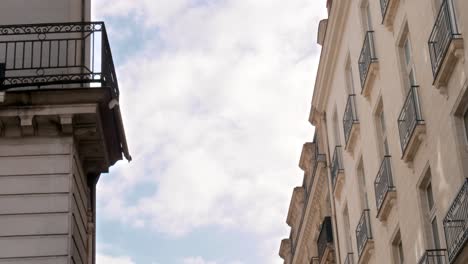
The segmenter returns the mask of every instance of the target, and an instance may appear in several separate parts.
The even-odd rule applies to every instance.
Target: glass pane
[[[350,65],[347,68],[347,80],[348,84],[349,94],[354,94],[354,83],[352,73],[352,69]]]
[[[432,232],[434,245],[435,249],[439,249],[440,247],[440,242],[439,238],[438,229],[437,220],[435,216],[431,223]]]
[[[404,52],[406,65],[409,65],[411,60],[411,49],[409,41],[409,39],[406,39],[405,43],[404,44]]]
[[[412,86],[416,85],[416,82],[414,72],[412,67],[411,70],[409,74],[409,79],[411,87]]]
[[[426,193],[427,199],[429,210],[430,212],[433,209],[434,203],[432,188],[432,184],[430,183],[429,183],[426,189]]]
[[[384,151],[385,153],[383,154],[388,155],[389,155],[389,150],[387,138],[385,138],[384,143]]]
[[[383,135],[387,134],[386,133],[385,118],[383,110],[382,111],[380,114],[380,120],[382,132]]]
[[[401,240],[398,244],[398,249],[399,263],[402,264],[404,263],[404,256],[402,243]]]
[[[466,134],[467,139],[468,141],[468,110],[467,110],[464,115],[464,122]]]
[[[368,2],[366,8],[367,24],[368,30],[371,31],[372,29],[371,13],[370,10]]]

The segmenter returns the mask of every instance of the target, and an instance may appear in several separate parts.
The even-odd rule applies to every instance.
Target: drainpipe
[[[342,263],[341,260],[340,249],[338,241],[339,241],[339,237],[338,233],[336,213],[335,202],[333,191],[333,185],[331,179],[331,169],[330,163],[331,165],[330,159],[331,156],[330,153],[328,135],[328,130],[327,128],[326,115],[324,114],[320,116],[322,128],[322,136],[327,157],[328,157],[327,162],[328,162],[327,167],[329,188],[330,200],[332,214],[332,218],[334,238],[335,250],[337,258],[337,263]]]

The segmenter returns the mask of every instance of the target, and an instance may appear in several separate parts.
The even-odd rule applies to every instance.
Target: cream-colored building
[[[0,264],[95,264],[96,185],[101,174],[107,172],[110,167],[125,156],[130,161],[119,105],[119,88],[105,26],[103,22],[90,22],[90,0],[2,0],[0,4]]]
[[[328,1],[329,17],[320,24],[319,39],[322,49],[309,120],[316,128],[315,143],[326,158],[319,164],[328,165],[319,172],[327,182],[328,190],[311,185],[310,193],[302,194],[300,186],[294,191],[287,223],[292,227],[291,237],[281,242],[280,254],[287,264],[325,263],[414,263],[423,264],[468,263],[468,62],[468,52],[464,49],[468,35],[468,0],[334,0]],[[328,256],[316,249],[323,247],[317,234],[323,227],[316,218],[330,215],[333,238],[326,245]],[[327,192],[314,202],[317,190]],[[314,159],[304,160],[312,165],[317,164]]]

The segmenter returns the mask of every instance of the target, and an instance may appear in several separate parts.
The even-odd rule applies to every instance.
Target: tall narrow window
[[[411,44],[408,33],[406,33],[405,37],[404,37],[401,49],[403,60],[404,69],[403,70],[405,77],[405,81],[406,85],[405,86],[405,90],[408,91],[410,87],[416,85],[416,80],[414,68],[413,58]]]
[[[398,231],[394,238],[392,242],[392,249],[393,253],[394,263],[399,264],[404,264],[405,262],[405,258],[402,240],[401,239],[401,234],[399,230]]]
[[[336,111],[335,112],[333,116],[333,129],[335,144],[335,146],[339,146],[340,144],[340,137],[338,119]]]
[[[464,114],[464,119],[465,135],[468,142],[468,109],[467,109]]]
[[[344,212],[343,211],[344,227],[346,243],[346,248],[348,253],[349,253],[353,252],[352,247],[352,238],[350,230],[350,224],[348,207],[346,205]]]
[[[426,224],[429,235],[429,242],[428,240],[429,245],[435,249],[440,249],[440,241],[437,216],[436,215],[436,208],[433,190],[433,186],[431,180],[431,172],[428,170],[427,174],[426,174],[424,182],[421,186],[422,192],[422,200],[424,204],[425,211],[424,214],[426,217]]]
[[[377,133],[379,144],[379,149],[380,151],[382,156],[389,155],[389,149],[387,137],[387,133],[385,121],[385,116],[383,108],[383,104],[384,103],[380,102],[376,115],[377,127]]]
[[[354,79],[353,80],[352,68],[351,63],[349,57],[348,60],[345,70],[346,76],[346,85],[348,94],[355,94]]]
[[[361,206],[363,210],[369,208],[368,198],[368,194],[367,192],[365,174],[364,169],[364,165],[362,159],[361,160],[358,167],[357,172],[359,187],[359,193],[361,202]]]
[[[369,1],[363,1],[361,8],[361,11],[364,29],[365,33],[367,31],[372,31],[372,21],[370,8],[369,3]]]

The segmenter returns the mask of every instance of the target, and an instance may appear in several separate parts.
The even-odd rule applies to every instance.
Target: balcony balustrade
[[[343,118],[343,124],[344,132],[346,143],[346,149],[352,149],[354,144],[354,139],[356,135],[359,128],[359,121],[357,111],[356,109],[355,94],[350,94],[352,95],[349,95]]]
[[[323,263],[324,259],[328,259],[328,255],[333,252],[333,237],[332,224],[331,217],[325,217],[322,223],[320,233],[317,242],[317,247],[319,263]]]
[[[422,140],[422,135],[425,134],[425,124],[424,120],[422,116],[418,92],[418,86],[412,86],[408,93],[407,97],[404,104],[399,116],[398,123],[401,147],[404,161],[412,161],[417,150]]]
[[[457,257],[462,251],[466,246],[468,239],[468,179],[466,179],[461,189],[452,203],[449,209],[447,214],[444,219],[443,223],[446,241],[448,258],[451,264],[455,261]]]
[[[110,89],[113,98],[118,97],[119,93],[117,78],[104,22],[79,22],[73,23],[35,24],[23,25],[8,25],[0,26],[0,91],[8,91],[18,89],[52,89],[104,87]]]
[[[374,31],[366,31],[365,37],[362,49],[360,55],[358,65],[360,76],[361,86],[362,90],[361,92],[364,96],[368,96],[370,93],[370,89],[374,76],[377,65],[378,60],[376,55],[374,43]]]
[[[424,254],[420,259],[417,264],[446,264],[450,263],[447,260],[446,254],[446,250],[444,249],[435,249],[431,250],[426,250]]]
[[[393,26],[393,22],[395,17],[399,2],[399,0],[380,0],[380,4],[382,16],[382,24],[390,28],[394,27]]]
[[[336,146],[334,152],[332,162],[331,171],[332,183],[334,187],[335,187],[339,177],[344,171],[343,161],[342,154],[342,147],[340,146]]]
[[[385,220],[388,215],[389,211],[391,207],[391,200],[396,198],[396,189],[393,183],[393,179],[391,165],[391,156],[385,156],[382,162],[374,183],[376,200],[376,207],[378,212],[378,216],[380,220]]]
[[[367,209],[363,211],[363,212],[360,219],[356,229],[356,238],[358,253],[360,259],[364,256],[368,254],[369,249],[373,247],[372,242],[373,244],[373,239],[372,235],[370,217],[370,211],[371,210]]]
[[[463,43],[462,36],[458,28],[456,18],[452,1],[444,0],[442,3],[433,27],[428,43],[429,47],[429,51],[434,79],[434,84],[436,87],[443,86],[446,84],[453,70],[456,61],[459,56],[455,51],[463,49]]]

